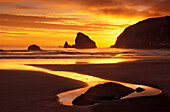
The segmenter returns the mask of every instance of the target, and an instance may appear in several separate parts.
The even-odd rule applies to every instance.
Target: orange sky
[[[67,41],[71,44],[74,44],[74,40],[77,32],[81,32],[89,36],[93,40],[95,41],[98,47],[110,47],[110,45],[113,45],[117,37],[126,27],[144,19],[152,17],[158,17],[163,16],[170,15],[170,0],[1,0],[0,3],[0,46],[27,46],[31,44],[36,44],[40,46],[63,46],[65,41]]]

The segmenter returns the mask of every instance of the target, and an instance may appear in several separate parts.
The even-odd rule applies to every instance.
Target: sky
[[[64,45],[65,41],[68,41],[69,44],[74,44],[74,41],[78,32],[81,32],[89,36],[93,40],[95,41],[98,47],[109,47],[115,43],[117,37],[122,33],[125,28],[142,20],[149,18],[165,16],[170,15],[170,0],[0,0],[0,46],[28,46],[32,44],[36,44],[40,46],[53,46],[55,47]]]

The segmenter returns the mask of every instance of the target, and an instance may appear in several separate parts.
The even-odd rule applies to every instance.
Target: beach
[[[57,112],[74,112],[74,110],[71,111],[69,107],[59,104],[57,95],[56,94],[66,91],[86,86],[86,84],[82,82],[68,79],[57,76],[54,76],[50,74],[39,72],[32,71],[12,70],[0,70],[0,111],[3,112]]]
[[[0,112],[170,112],[170,6],[170,0],[81,0],[0,0],[0,9]]]
[[[32,71],[12,70],[0,70],[0,83],[1,83],[0,87],[1,93],[0,92],[1,98],[0,109],[4,112],[22,112],[20,111],[29,112],[38,112],[36,111],[45,112],[105,112],[137,112],[169,112],[170,96],[170,84],[169,86],[170,78],[169,76],[170,72],[169,65],[170,67],[170,62],[166,61],[134,61],[132,62],[127,62],[111,64],[82,64],[60,65],[56,65],[52,64],[48,65],[47,64],[43,65],[32,65],[32,66],[44,68],[51,70],[60,71],[68,71],[80,73],[98,77],[115,81],[119,81],[137,84],[145,85],[157,88],[162,90],[163,92],[162,94],[155,96],[144,97],[127,99],[121,100],[110,101],[106,101],[89,106],[66,106],[59,103],[56,95],[63,92],[79,88],[87,86],[82,82],[49,74],[41,72]]]

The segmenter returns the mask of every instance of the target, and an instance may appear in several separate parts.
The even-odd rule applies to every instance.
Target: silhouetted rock
[[[94,99],[89,98],[86,94],[81,94],[81,95],[77,97],[77,98],[72,101],[72,104],[75,105],[91,105],[97,103],[98,101]]]
[[[147,19],[143,21],[139,22],[138,23],[128,27],[124,30],[122,34],[119,35],[115,44],[116,45],[114,45],[110,47],[123,48],[131,48],[148,49],[157,49],[164,48],[162,49],[170,48],[170,16],[165,16],[167,17],[153,18]]]
[[[75,45],[72,45],[72,46],[67,43],[67,40],[65,43],[64,48],[97,48],[97,47],[94,41],[89,38],[89,37],[82,33],[77,33],[77,36],[75,40]]]
[[[64,45],[64,48],[72,48],[72,46],[68,44],[67,40]]]
[[[72,105],[89,105],[94,104],[103,100],[111,100],[120,99],[120,98],[125,96],[133,92],[134,92],[134,90],[128,87],[115,83],[114,83],[108,82],[110,83],[100,84],[90,88],[85,94],[83,94],[75,99],[74,99],[72,103],[74,104]]]
[[[4,50],[0,49],[0,52],[4,52]]]
[[[75,48],[75,45],[72,45],[72,48]]]
[[[138,87],[135,91],[139,93],[144,91],[146,90],[140,87]]]
[[[77,33],[77,36],[75,40],[75,47],[78,48],[97,48],[95,42],[89,38],[89,37],[82,33]]]
[[[28,51],[41,51],[40,47],[34,44],[32,46],[31,44],[28,48]]]

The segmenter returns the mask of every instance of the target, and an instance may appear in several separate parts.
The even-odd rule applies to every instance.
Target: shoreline
[[[126,99],[119,101],[115,101],[103,102],[89,107],[78,107],[76,106],[70,107],[59,104],[55,99],[55,95],[58,93],[81,87],[87,86],[81,82],[78,82],[74,80],[52,75],[45,73],[34,71],[11,70],[0,70],[1,77],[2,77],[2,73],[4,74],[3,76],[6,80],[1,79],[0,81],[2,90],[8,92],[10,91],[11,94],[1,94],[1,96],[5,96],[3,100],[3,105],[0,109],[3,112],[13,112],[13,110],[18,110],[26,112],[31,110],[31,112],[35,112],[39,111],[44,112],[48,111],[52,112],[57,110],[57,112],[75,112],[75,110],[78,112],[101,112],[105,111],[109,112],[114,111],[119,112],[126,111],[131,112],[135,111],[141,112],[145,111],[152,112],[150,111],[161,112],[169,112],[170,96],[169,83],[170,79],[168,75],[170,72],[169,68],[170,62],[150,62],[146,61],[144,62],[139,61],[135,62],[128,62],[112,64],[88,64],[66,65],[36,65],[36,66],[53,70],[68,71],[86,74],[106,79],[124,82],[135,83],[149,86],[159,88],[164,92],[161,94],[156,96],[144,97],[138,98]],[[31,99],[32,95],[31,91],[32,87],[36,90],[34,87],[37,83],[35,80],[36,74],[38,74],[36,80],[40,81],[39,83],[45,83],[46,88],[42,88],[42,84],[39,85],[39,88],[41,88],[41,93],[37,94],[38,99],[36,103],[36,101],[30,101],[36,99]],[[23,90],[25,83],[29,88],[30,94],[26,93],[28,92],[23,92],[24,96],[21,94],[17,95],[19,91],[16,91],[19,86],[14,84],[18,81],[19,82],[24,78],[22,89],[17,90]],[[49,93],[51,87],[53,91],[53,95],[49,97],[50,96],[41,97],[43,93]],[[31,80],[35,81],[35,83],[30,83],[33,85],[29,85],[25,81],[29,82],[28,79],[28,75]],[[12,92],[16,92],[16,97],[12,97]],[[8,103],[13,100],[10,99],[14,99],[13,103],[9,106]],[[21,99],[18,104],[14,101],[17,101],[17,98]],[[45,81],[46,78],[54,81]],[[13,87],[11,91],[8,86]],[[49,84],[53,86],[46,85],[46,83],[51,83]],[[27,97],[24,95],[31,95],[31,96]],[[28,106],[24,106],[24,102],[26,105]],[[19,78],[14,78],[17,76]],[[44,82],[39,80],[44,80]],[[5,71],[5,75],[3,72]],[[10,81],[14,81],[10,83]],[[132,75],[137,74],[139,75]],[[133,109],[132,107],[133,104]]]
[[[170,67],[170,62],[164,61],[150,61],[146,60],[148,61],[141,61],[127,62],[112,64],[89,64],[69,65],[33,65],[40,67],[52,70],[56,70],[67,71],[85,74],[91,75],[97,77],[101,77],[99,78],[117,81],[126,82],[135,84],[139,84],[153,87],[161,89],[163,92],[162,94],[155,96],[136,98],[134,98],[121,101],[112,101],[112,103],[109,102],[105,103],[98,103],[100,104],[94,106],[93,108],[94,112],[101,112],[98,110],[108,111],[108,112],[112,110],[112,111],[116,109],[118,110],[120,109],[121,110],[119,107],[127,107],[122,110],[122,111],[124,111],[127,109],[131,110],[127,112],[132,112],[135,110],[139,112],[147,111],[166,112],[170,110],[169,106],[170,104],[170,84],[169,86],[170,79],[170,75],[169,77],[170,72],[169,65]],[[134,105],[135,107],[134,109],[130,108],[126,106],[128,105]],[[147,107],[142,107],[145,106]]]

